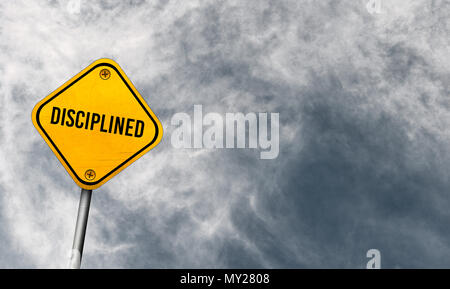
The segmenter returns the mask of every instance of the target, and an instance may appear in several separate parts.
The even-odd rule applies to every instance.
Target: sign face
[[[91,190],[99,187],[158,144],[162,137],[163,132],[161,124],[150,108],[117,63],[109,59],[100,59],[90,65],[38,103],[34,108],[32,114],[33,124],[58,158],[76,183],[82,188]]]

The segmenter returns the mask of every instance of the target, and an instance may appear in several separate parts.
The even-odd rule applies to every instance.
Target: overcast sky
[[[450,59],[450,2],[445,0],[395,1],[381,0],[381,13],[368,13],[367,0],[347,1],[81,1],[80,10],[64,1],[50,1],[1,1],[0,6],[0,268],[62,268],[67,265],[73,237],[80,191],[31,123],[31,111],[35,104],[96,59],[107,57],[117,61],[164,125],[164,138],[158,146],[99,189],[94,191],[83,259],[83,268],[364,268],[367,262],[366,251],[372,248],[380,250],[383,268],[450,267]],[[256,149],[176,149],[170,143],[172,115],[178,112],[193,113],[194,104],[202,104],[204,112],[278,112],[280,116],[280,154],[275,160],[261,160]]]

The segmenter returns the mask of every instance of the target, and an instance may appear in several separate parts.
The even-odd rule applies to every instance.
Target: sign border
[[[82,184],[89,186],[96,186],[93,188],[97,188],[102,185],[102,182],[110,176],[116,174],[124,166],[140,154],[142,153],[159,139],[161,140],[162,128],[157,124],[161,122],[155,120],[151,113],[150,113],[137,94],[142,98],[138,92],[133,90],[131,80],[129,84],[120,71],[120,67],[113,61],[109,59],[101,59],[96,61],[83,70],[74,77],[65,83],[59,88],[50,94],[48,99],[44,99],[36,105],[37,109],[33,108],[33,120],[35,120],[39,128],[44,134],[63,161],[65,165],[69,168],[75,178]],[[48,104],[65,91],[83,78],[97,68],[102,66],[105,66],[111,68],[116,72],[142,108],[152,121],[155,127],[155,135],[149,143],[99,179],[92,182],[88,182],[79,177],[78,175],[54,142],[50,137],[43,127],[40,122],[39,115],[43,107]],[[81,72],[82,76],[78,76]]]

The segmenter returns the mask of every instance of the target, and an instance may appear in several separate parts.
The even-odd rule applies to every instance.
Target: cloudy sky
[[[67,266],[73,237],[80,191],[31,123],[31,110],[36,103],[99,57],[111,58],[119,63],[164,125],[163,141],[153,150],[94,192],[83,259],[83,268],[364,268],[367,262],[366,251],[372,248],[379,249],[383,268],[450,267],[450,60],[450,2],[445,0],[395,1],[381,0],[380,14],[366,7],[371,0],[281,1],[81,1],[79,9],[69,1],[1,1],[0,6],[0,268],[63,268]],[[275,160],[261,160],[256,149],[176,149],[171,144],[171,117],[178,112],[192,113],[194,104],[202,104],[204,112],[278,112],[280,116],[280,154]]]

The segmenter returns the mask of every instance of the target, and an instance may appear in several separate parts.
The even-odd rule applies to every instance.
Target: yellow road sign
[[[33,124],[58,158],[76,183],[82,188],[91,190],[99,187],[158,144],[162,137],[163,132],[161,124],[150,108],[117,63],[109,59],[100,59],[90,65],[38,103],[34,108],[32,114]]]

